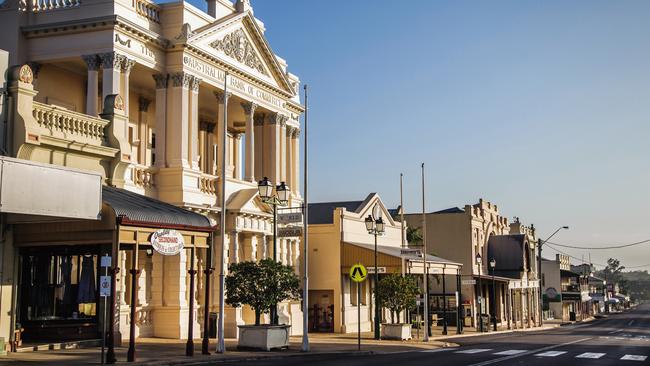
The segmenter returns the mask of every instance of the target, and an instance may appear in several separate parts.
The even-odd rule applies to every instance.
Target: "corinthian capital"
[[[99,70],[102,61],[101,60],[98,54],[93,54],[91,55],[83,55],[81,56],[84,61],[86,64],[89,71],[95,71]]]
[[[128,58],[124,56],[122,56],[121,63],[121,68],[122,72],[129,73],[130,73],[133,67],[136,63],[136,61]]]
[[[241,105],[244,110],[246,115],[253,115],[258,106],[256,103],[252,102],[242,102]]]
[[[124,56],[120,55],[115,52],[107,52],[109,53],[104,53],[100,55],[100,56],[102,63],[103,68],[107,69],[120,68],[125,58]]]
[[[214,94],[219,104],[224,104],[225,102],[224,96],[226,99],[230,99],[230,98],[232,95],[232,93],[228,92],[227,95],[224,95],[224,93],[219,91],[215,91]]]
[[[170,74],[170,76],[172,81],[172,85],[175,87],[181,87],[190,88],[193,81],[193,76],[184,72],[179,72],[177,73]]]
[[[268,114],[268,123],[271,124],[279,124],[282,126],[286,125],[286,121],[288,120],[288,117],[279,113]]]
[[[155,81],[156,87],[156,89],[166,89],[168,85],[169,75],[167,74],[154,74],[153,77]]]

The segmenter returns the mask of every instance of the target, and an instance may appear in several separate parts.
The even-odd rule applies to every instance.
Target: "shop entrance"
[[[99,271],[100,246],[84,245],[82,246],[52,246],[21,248],[20,253],[20,277],[18,299],[17,329],[23,329],[22,338],[29,342],[41,341],[48,342],[93,339],[101,338],[98,323],[98,294],[97,287]]]

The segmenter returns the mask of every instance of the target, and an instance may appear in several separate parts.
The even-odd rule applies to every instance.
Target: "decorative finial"
[[[248,11],[249,11],[253,14],[253,9],[250,0],[237,0],[235,6],[237,12],[242,13]]]

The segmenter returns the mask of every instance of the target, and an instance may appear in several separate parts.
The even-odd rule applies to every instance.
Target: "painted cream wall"
[[[86,82],[85,76],[76,73],[51,64],[44,64],[40,69],[35,87],[38,93],[34,100],[43,103],[56,105],[78,112],[85,113],[86,101],[85,103],[86,96],[85,92]]]
[[[544,280],[543,288],[544,292],[551,287],[556,289],[557,293],[561,293],[562,289],[561,288],[560,265],[558,261],[552,260],[542,260],[542,272]],[[549,302],[549,309],[553,311],[556,319],[562,319],[563,310],[562,309],[562,302]]]

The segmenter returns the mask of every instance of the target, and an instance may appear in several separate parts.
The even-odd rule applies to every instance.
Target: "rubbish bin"
[[[488,332],[490,328],[490,319],[489,315],[485,314],[481,314],[480,320],[482,325],[482,331],[484,332]]]
[[[209,315],[209,331],[208,333],[210,338],[217,338],[217,326],[218,314],[214,312],[210,312]]]

